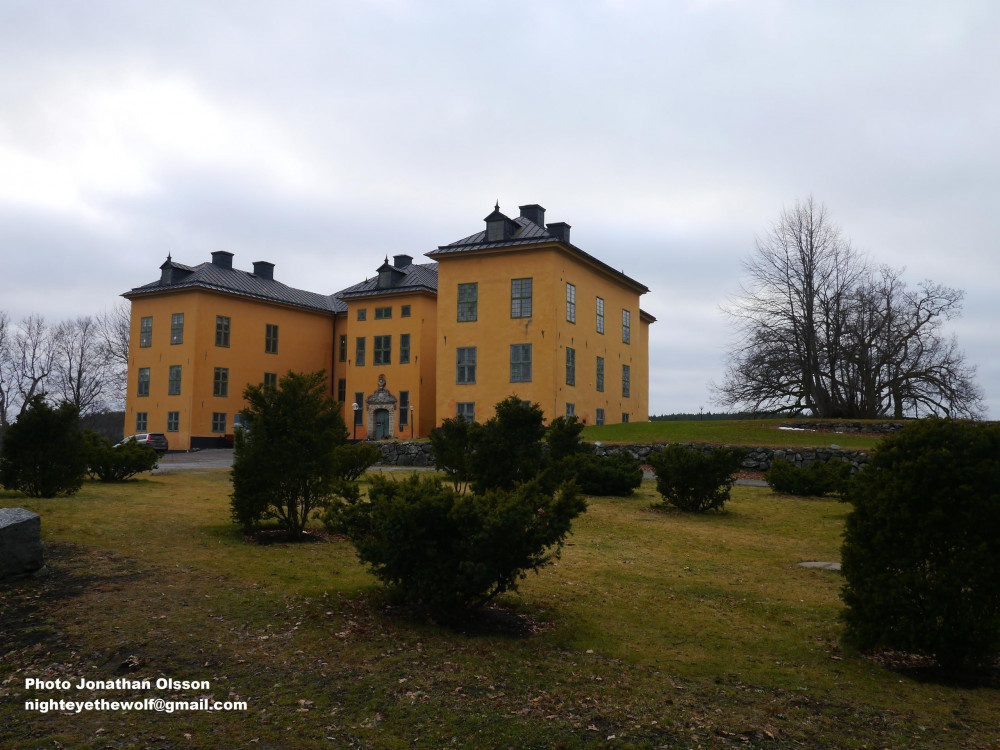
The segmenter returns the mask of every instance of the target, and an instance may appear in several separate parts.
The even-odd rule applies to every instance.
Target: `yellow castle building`
[[[512,394],[541,406],[547,419],[574,414],[590,425],[648,420],[648,332],[654,318],[638,306],[648,288],[570,243],[570,225],[544,222],[545,209],[533,204],[520,207],[520,216],[510,219],[496,207],[478,233],[426,253],[433,263],[420,264],[404,253],[385,260],[372,278],[328,295],[288,287],[274,278],[274,264],[260,261],[249,272],[234,268],[232,252],[213,252],[211,261],[191,267],[166,258],[159,279],[123,294],[132,304],[125,434],[148,431],[165,433],[171,450],[220,446],[230,440],[244,402],[242,394],[247,383],[275,383],[286,371],[327,371],[333,396],[341,403],[348,428],[357,439],[424,437],[446,417],[490,418],[494,404]]]

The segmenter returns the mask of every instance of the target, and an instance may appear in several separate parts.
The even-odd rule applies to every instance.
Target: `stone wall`
[[[898,433],[904,426],[904,422],[833,422],[797,420],[782,423],[781,427],[796,429],[838,433],[871,433],[881,435]]]
[[[847,461],[856,469],[868,461],[868,452],[835,448],[807,448],[779,449],[756,447],[744,448],[748,453],[743,462],[744,469],[766,471],[774,459],[779,458],[793,463],[797,466],[806,466],[816,461],[825,462],[834,459]],[[429,442],[384,442],[377,444],[383,455],[380,465],[426,467],[434,467],[432,447]],[[661,449],[663,445],[637,444],[618,444],[606,445],[596,444],[596,452],[600,455],[626,450],[641,461],[647,458],[655,450]],[[714,447],[709,445],[682,443],[687,447],[707,451]]]
[[[724,447],[736,447],[747,452],[742,464],[744,468],[749,470],[766,471],[774,459],[784,459],[801,468],[817,461],[824,462],[837,459],[848,462],[856,469],[867,463],[869,457],[867,452],[858,450],[848,450],[837,448],[793,448],[779,449],[763,447],[723,446]],[[620,444],[602,445],[598,444],[596,451],[600,456],[619,451],[627,451],[643,462],[654,451],[662,449],[663,445],[635,444]],[[718,446],[701,444],[681,443],[681,445],[706,452]]]
[[[432,447],[429,442],[406,442],[388,441],[376,443],[382,452],[382,460],[378,463],[382,465],[399,466],[434,467],[434,461]]]

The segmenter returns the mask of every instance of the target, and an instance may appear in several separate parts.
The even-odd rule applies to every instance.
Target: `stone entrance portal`
[[[371,395],[366,398],[367,428],[369,439],[380,440],[393,438],[395,430],[397,407],[397,399],[386,388],[386,380],[384,375],[380,375],[378,379],[378,389]]]

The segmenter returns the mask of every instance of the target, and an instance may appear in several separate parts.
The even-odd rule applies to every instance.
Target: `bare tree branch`
[[[982,394],[974,380],[975,368],[967,364],[955,341],[942,338],[941,323],[960,314],[963,292],[926,281],[915,290],[909,289],[897,271],[884,267],[877,270],[855,252],[828,218],[825,209],[810,198],[783,212],[766,237],[756,240],[756,253],[744,263],[748,278],[741,287],[741,295],[724,308],[733,320],[737,334],[722,385],[715,387],[716,400],[723,406],[773,412],[806,413],[824,417],[876,418],[890,414],[900,417],[911,412],[973,417],[982,415]]]

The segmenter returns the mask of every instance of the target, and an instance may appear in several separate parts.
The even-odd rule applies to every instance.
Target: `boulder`
[[[40,516],[22,508],[0,508],[0,579],[36,572],[43,566],[43,554],[40,536]]]

